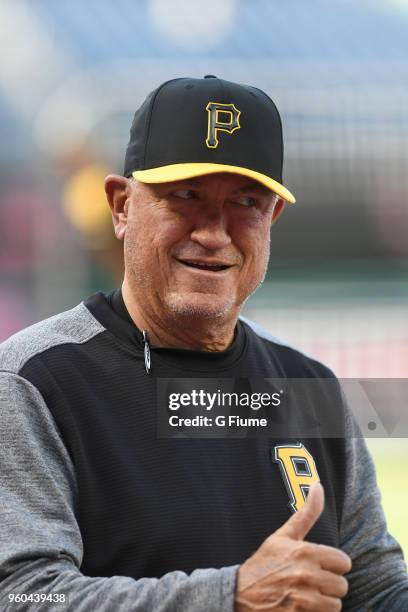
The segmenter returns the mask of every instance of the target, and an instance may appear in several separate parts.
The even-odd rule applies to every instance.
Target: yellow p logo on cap
[[[208,126],[206,144],[208,148],[217,148],[219,143],[218,136],[218,132],[223,131],[231,134],[241,127],[239,121],[241,113],[235,106],[234,104],[226,104],[214,102],[209,102],[206,107],[208,114]],[[220,120],[220,115],[225,114],[228,118],[227,122]]]

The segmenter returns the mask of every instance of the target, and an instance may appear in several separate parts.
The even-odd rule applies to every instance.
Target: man
[[[175,79],[153,91],[135,115],[126,156],[124,176],[108,175],[105,186],[117,238],[124,241],[125,274],[122,287],[108,295],[99,292],[72,309],[28,328],[3,343],[0,356],[2,413],[0,498],[2,541],[0,554],[2,610],[65,609],[76,611],[247,612],[254,610],[341,610],[377,610],[390,611],[408,609],[408,582],[401,549],[387,532],[371,458],[350,414],[344,408],[344,436],[340,438],[289,439],[159,438],[157,432],[156,391],[161,380],[187,378],[210,380],[265,378],[333,379],[326,367],[277,341],[239,317],[242,304],[263,280],[268,262],[270,227],[293,197],[281,182],[283,154],[281,124],[276,106],[262,91],[209,76],[203,79]]]

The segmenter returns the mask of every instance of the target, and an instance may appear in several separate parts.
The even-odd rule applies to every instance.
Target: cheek
[[[256,225],[247,226],[245,231],[241,231],[238,247],[244,257],[244,264],[241,273],[241,280],[242,288],[252,292],[265,277],[269,259],[270,245],[270,222],[266,223],[260,223]]]
[[[251,256],[249,264],[250,264],[251,270],[254,277],[259,276],[263,276],[267,267],[269,259],[270,244],[269,233],[262,235],[258,236],[255,248]]]
[[[265,258],[269,256],[270,230],[270,220],[263,219],[251,220],[246,223],[236,227],[235,234],[237,237],[237,244],[248,263],[255,266],[259,263],[263,267]]]
[[[141,268],[153,274],[160,275],[160,270],[165,271],[168,267],[169,255],[176,244],[182,240],[186,233],[185,223],[175,215],[170,215],[161,210],[147,210],[140,209],[129,219],[125,237],[125,257],[134,269]]]
[[[178,246],[190,235],[188,228],[182,218],[179,218],[175,215],[165,215],[158,220],[152,229],[151,242],[149,246],[153,255],[164,269],[167,268],[172,257],[177,251]]]

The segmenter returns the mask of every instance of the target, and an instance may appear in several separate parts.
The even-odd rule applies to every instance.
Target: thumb
[[[324,506],[324,489],[320,482],[316,482],[311,486],[306,500],[301,509],[288,519],[278,531],[279,535],[283,535],[295,540],[303,540],[322,513]]]

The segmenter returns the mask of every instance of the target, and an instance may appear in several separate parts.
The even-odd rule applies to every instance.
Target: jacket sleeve
[[[80,530],[76,519],[77,491],[74,467],[51,414],[37,388],[21,376],[0,370],[0,609],[5,611],[52,610],[83,612],[94,610],[101,612],[171,612],[233,612],[235,584],[238,565],[219,569],[199,569],[188,575],[180,571],[173,571],[159,579],[149,578],[135,579],[123,576],[103,577],[87,577],[80,572],[83,550]],[[65,602],[13,603],[9,599],[12,594],[37,594],[65,594]]]
[[[355,612],[401,612],[408,609],[408,581],[407,570],[401,548],[393,536],[388,533],[385,517],[381,504],[381,495],[377,485],[375,467],[364,438],[351,412],[346,409],[346,485],[344,506],[340,534],[340,548],[352,558],[352,571],[346,576],[349,582],[349,593],[343,601],[343,610]]]

